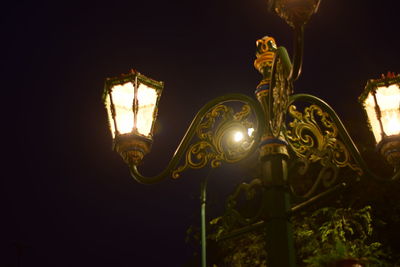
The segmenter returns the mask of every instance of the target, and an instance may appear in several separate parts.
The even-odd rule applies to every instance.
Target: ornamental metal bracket
[[[326,103],[315,96],[304,94],[291,95],[289,99],[287,118],[282,132],[284,135],[294,159],[291,162],[289,186],[294,195],[301,198],[309,198],[316,194],[318,188],[328,189],[336,185],[341,182],[350,182],[340,180],[339,177],[348,177],[348,175],[338,175],[342,172],[346,172],[356,179],[367,178],[371,178],[377,181],[388,181],[396,179],[400,176],[400,172],[398,172],[390,179],[383,179],[372,173],[368,168],[359,151],[339,118],[333,109]],[[300,111],[293,103],[303,103]],[[316,177],[312,181],[309,177]]]
[[[218,104],[206,113],[202,122],[196,128],[196,136],[198,141],[190,145],[185,154],[185,163],[175,169],[172,173],[172,178],[179,178],[180,173],[188,169],[199,169],[205,167],[209,162],[212,168],[220,166],[222,162],[233,163],[239,161],[247,156],[249,152],[249,148],[255,143],[252,135],[248,136],[248,129],[254,129],[256,125],[250,120],[251,110],[249,104],[243,104],[240,111],[235,112],[234,108],[225,104]],[[240,142],[234,140],[234,133],[238,133],[240,138]]]
[[[207,103],[196,115],[173,156],[168,165],[160,174],[153,177],[146,177],[141,175],[136,165],[130,165],[132,177],[141,183],[150,184],[158,182],[168,177],[179,178],[181,173],[188,169],[199,169],[209,165],[213,168],[219,167],[223,162],[232,163],[242,160],[254,152],[258,147],[265,125],[264,113],[259,103],[251,97],[241,94],[229,94],[216,98]],[[233,133],[240,132],[241,138],[240,142],[235,142]]]

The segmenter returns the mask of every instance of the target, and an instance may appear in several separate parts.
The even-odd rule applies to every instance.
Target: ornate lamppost
[[[243,233],[256,228],[264,228],[266,239],[266,249],[268,253],[268,266],[277,267],[295,266],[295,256],[292,227],[289,218],[292,213],[322,196],[352,182],[343,180],[340,176],[342,169],[349,169],[360,179],[374,179],[384,181],[397,179],[400,174],[397,170],[400,162],[400,76],[390,74],[382,79],[369,81],[360,100],[368,116],[370,125],[377,142],[377,148],[394,168],[394,176],[389,179],[382,179],[371,172],[362,158],[357,148],[339,118],[330,106],[315,96],[304,94],[293,94],[294,83],[301,73],[303,45],[303,28],[312,15],[317,11],[320,0],[270,0],[269,9],[285,20],[295,30],[293,63],[284,47],[278,47],[273,37],[265,37],[257,41],[256,59],[254,65],[263,77],[255,92],[256,99],[242,94],[229,94],[213,99],[198,112],[166,168],[160,174],[153,177],[147,177],[141,174],[138,168],[144,156],[150,152],[154,124],[163,83],[148,78],[133,70],[128,74],[106,80],[104,100],[107,110],[114,143],[114,150],[120,154],[129,167],[133,178],[141,183],[150,184],[158,182],[168,177],[176,179],[187,169],[199,169],[210,165],[213,169],[225,163],[235,163],[248,157],[258,150],[261,176],[254,184],[263,188],[261,209],[254,218],[241,217],[244,227],[239,231]],[[315,180],[306,190],[297,191],[293,177],[306,175],[312,165],[320,165]],[[203,202],[202,207],[202,266],[206,266],[205,206]],[[202,186],[202,197],[205,201],[205,186]],[[317,194],[321,188],[326,191]],[[294,103],[303,103],[296,107]],[[297,203],[293,204],[293,196]]]

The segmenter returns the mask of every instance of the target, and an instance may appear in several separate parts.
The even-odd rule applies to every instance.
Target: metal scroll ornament
[[[279,137],[279,136],[284,119],[285,121],[286,109],[288,104],[288,100],[292,90],[291,82],[288,80],[289,74],[288,68],[285,68],[285,64],[282,53],[277,53],[274,62],[273,66],[271,83],[272,93],[270,96],[269,102],[271,118],[270,126],[272,131],[272,133],[275,138]]]
[[[226,204],[226,211],[224,215],[227,219],[226,222],[227,226],[234,225],[240,227],[259,221],[261,217],[264,212],[264,206],[265,202],[262,201],[258,198],[261,196],[264,189],[263,184],[261,180],[256,178],[249,183],[243,183],[237,186],[234,192],[228,198]],[[239,205],[241,200],[250,203],[248,207],[240,209]],[[243,214],[245,210],[245,214]]]
[[[249,105],[243,104],[239,112],[235,112],[233,107],[223,104],[215,106],[205,115],[203,121],[196,127],[196,134],[198,141],[190,145],[185,156],[185,163],[175,169],[172,173],[172,178],[179,178],[180,173],[188,169],[199,169],[205,167],[209,162],[213,169],[220,166],[222,162],[233,163],[241,160],[247,156],[254,141],[251,129],[255,129],[255,127],[249,119],[251,113],[251,109]],[[239,135],[239,141],[237,135]]]
[[[362,175],[362,170],[355,162],[346,146],[338,137],[339,130],[329,114],[317,105],[313,104],[304,108],[303,112],[299,112],[294,105],[290,105],[288,109],[288,117],[292,119],[287,123],[285,134],[289,145],[298,158],[295,163],[300,164],[299,173],[303,175],[308,171],[311,164],[315,163],[319,163],[321,167],[316,179],[306,193],[301,196],[308,197],[312,195],[320,184],[327,188],[333,185],[337,179],[340,168],[348,167],[359,175]]]

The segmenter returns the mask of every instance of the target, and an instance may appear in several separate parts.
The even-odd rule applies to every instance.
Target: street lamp
[[[318,11],[319,3],[320,5],[320,0],[269,0],[269,10],[274,12],[287,22],[287,24],[294,28],[303,26],[308,22],[311,16]]]
[[[108,78],[106,80],[103,99],[108,115],[110,129],[113,137],[113,144],[114,150],[118,152],[127,164],[134,165],[140,163],[143,158],[150,150],[157,111],[158,102],[163,88],[163,83],[146,77],[132,69],[129,73],[118,76],[120,77]]]
[[[306,94],[293,94],[294,83],[301,73],[304,37],[304,26],[318,8],[320,0],[271,0],[269,4],[270,9],[281,17],[293,28],[295,33],[293,58],[292,62],[286,49],[277,45],[274,38],[267,36],[257,41],[256,45],[257,49],[254,65],[263,77],[255,92],[256,99],[242,94],[228,94],[214,99],[207,103],[196,115],[173,156],[164,170],[156,176],[148,177],[141,174],[137,167],[151,148],[153,128],[163,84],[148,78],[135,71],[119,77],[106,80],[104,99],[114,140],[114,148],[123,158],[129,167],[133,178],[142,183],[149,184],[158,182],[168,177],[177,178],[187,169],[198,169],[208,166],[215,168],[225,163],[235,163],[248,157],[257,150],[259,155],[260,178],[251,185],[263,187],[261,210],[252,218],[243,218],[238,211],[234,213],[245,226],[238,232],[243,233],[261,227],[265,232],[268,255],[268,267],[295,267],[295,254],[293,242],[293,230],[289,219],[290,215],[323,196],[353,181],[344,182],[338,178],[342,169],[350,169],[360,180],[369,178],[384,181],[396,180],[400,175],[400,171],[396,171],[391,179],[382,179],[371,172],[336,113],[329,105],[317,97]],[[400,76],[390,75],[382,79],[369,81],[364,94],[360,97],[367,114],[380,151],[392,165],[398,166],[400,155],[400,109]],[[307,174],[314,163],[320,166],[315,181],[307,190],[297,191],[293,183],[293,176]],[[206,232],[205,205],[206,187],[204,182],[201,188],[201,222],[202,266],[206,266]],[[298,109],[297,102],[302,102],[302,109]],[[317,193],[319,188],[325,189],[323,193]]]
[[[378,150],[390,164],[397,167],[400,163],[400,91],[400,75],[395,75],[392,73],[388,73],[388,75],[376,80],[369,80],[367,84],[364,92],[360,97],[360,101],[362,104],[368,117],[369,126],[373,133],[376,141]]]

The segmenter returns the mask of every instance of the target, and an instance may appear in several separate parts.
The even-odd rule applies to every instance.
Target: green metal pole
[[[267,211],[265,232],[266,236],[267,264],[270,267],[296,267],[293,237],[293,229],[288,217],[291,206],[290,205],[290,195],[286,188],[287,176],[287,162],[286,155],[275,153],[271,154],[261,158],[262,174],[264,182],[266,186],[266,190],[264,194],[264,199]]]
[[[281,125],[277,124],[280,120],[278,116],[285,115],[278,112],[286,112],[275,108],[274,102],[277,101],[277,108],[289,95],[281,95],[277,94],[278,100],[274,92],[282,90],[288,94],[291,83],[297,78],[300,73],[302,57],[302,29],[296,33],[297,38],[295,48],[297,61],[293,69],[288,55],[285,48],[277,46],[273,38],[266,36],[256,42],[257,46],[256,59],[254,63],[257,70],[263,75],[263,79],[257,87],[256,96],[264,110],[267,126],[260,144],[260,162],[262,173],[263,184],[266,189],[263,195],[263,200],[266,208],[265,223],[267,262],[268,267],[296,267],[292,227],[288,217],[290,210],[290,195],[287,189],[288,170],[287,163],[288,155],[287,146],[287,142],[280,138]],[[283,83],[279,86],[287,86],[284,88],[274,88],[280,84],[276,82],[277,77],[289,78],[289,74],[293,79],[285,80],[289,83]],[[276,67],[274,64],[281,64],[281,68]]]
[[[206,198],[207,178],[209,177],[205,177],[202,181],[201,186],[201,192],[200,196],[201,206],[201,265],[202,267],[206,267],[207,263],[206,258]]]

